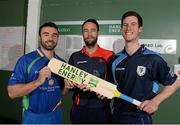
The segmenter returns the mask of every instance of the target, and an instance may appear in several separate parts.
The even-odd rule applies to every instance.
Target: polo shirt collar
[[[38,54],[42,57],[46,57],[46,56],[40,47],[37,49]],[[54,53],[53,57],[57,58],[57,56],[55,52]]]
[[[145,51],[146,47],[142,44],[138,50],[132,55],[131,56],[142,53]],[[129,57],[129,55],[125,49],[125,46],[122,52],[122,53],[126,53]]]
[[[98,55],[101,54],[101,49],[99,45],[97,45],[97,47],[96,51],[90,54],[86,49],[84,45],[82,49],[81,48],[81,53],[85,53],[86,54],[90,57],[100,56]]]

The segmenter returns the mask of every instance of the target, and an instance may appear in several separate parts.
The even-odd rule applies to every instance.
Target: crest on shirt
[[[137,73],[140,77],[141,76],[145,75],[146,71],[146,67],[142,66],[138,66],[137,69]]]
[[[52,79],[50,79],[48,84],[51,86],[54,84],[54,80]]]
[[[100,58],[98,61],[99,64],[101,64],[105,62],[106,61]]]

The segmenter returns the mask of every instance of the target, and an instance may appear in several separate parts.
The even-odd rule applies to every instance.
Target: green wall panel
[[[0,124],[15,123],[17,124],[21,122],[21,116],[22,112],[21,103],[20,99],[15,99],[13,100],[8,97],[7,89],[7,85],[9,77],[10,77],[11,73],[10,71],[1,71],[0,69]],[[28,0],[0,0],[0,27],[17,26],[26,26],[27,10]]]
[[[26,25],[26,21],[27,11],[28,0],[0,0],[0,26],[24,26]]]

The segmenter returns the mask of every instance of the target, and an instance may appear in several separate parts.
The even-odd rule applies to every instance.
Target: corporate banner
[[[82,25],[84,21],[57,21],[59,22],[55,22],[58,26],[60,30],[60,42],[57,48],[56,47],[56,51],[61,54],[61,56],[65,58],[65,59],[67,62],[69,58],[72,53],[79,50],[83,47],[84,43],[82,37]],[[98,21],[100,28],[100,35],[98,39],[98,43],[100,46],[113,51],[116,53],[123,49],[124,45],[124,42],[121,31],[121,21],[119,20],[98,20]],[[159,53],[164,54],[176,54],[177,40],[175,39],[155,39],[151,38],[153,39],[140,39],[139,43],[143,44],[150,49]]]

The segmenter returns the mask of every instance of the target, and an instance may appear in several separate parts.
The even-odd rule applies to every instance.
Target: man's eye
[[[123,26],[127,26],[127,24],[123,24]]]
[[[48,34],[44,34],[44,36],[50,36]]]
[[[53,37],[57,38],[58,36],[57,35],[53,35]]]
[[[85,33],[89,31],[85,30],[83,32]]]
[[[91,32],[96,32],[97,30],[96,29],[92,29]]]

